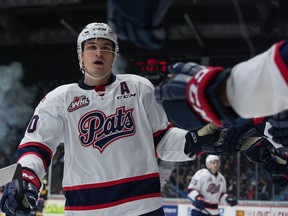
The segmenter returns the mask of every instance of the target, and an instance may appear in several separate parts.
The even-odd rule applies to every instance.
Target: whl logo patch
[[[73,101],[70,104],[68,108],[68,112],[71,112],[76,110],[82,107],[89,105],[89,100],[86,96],[82,95],[83,96],[75,96]]]

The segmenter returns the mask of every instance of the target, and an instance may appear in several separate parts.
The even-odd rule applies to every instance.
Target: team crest
[[[132,114],[134,109],[125,110],[125,106],[117,108],[116,112],[111,115],[107,116],[102,111],[98,110],[94,110],[85,114],[79,121],[78,126],[80,143],[85,147],[92,146],[98,149],[102,153],[106,147],[114,141],[121,138],[130,136],[134,135],[136,130],[135,125],[134,119]]]
[[[73,101],[70,104],[68,108],[68,111],[71,112],[76,110],[82,107],[89,105],[89,100],[86,96],[82,95],[83,96],[75,96]]]

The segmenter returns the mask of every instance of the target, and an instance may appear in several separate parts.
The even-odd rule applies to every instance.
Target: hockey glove
[[[288,169],[287,164],[280,164],[275,158],[274,160],[270,160],[270,161],[262,165],[263,168],[269,173],[273,175],[284,176],[288,176]]]
[[[163,0],[159,1],[149,0],[135,0],[132,5],[130,0],[109,0],[107,8],[108,8],[108,24],[116,31],[117,35],[120,39],[128,41],[137,46],[149,50],[154,50],[162,48],[164,44],[166,36],[166,32],[163,24],[163,20],[168,10],[173,2],[173,0]],[[140,12],[135,8],[141,8]]]
[[[176,72],[171,65],[168,68],[169,72],[173,74],[174,77],[161,83],[158,87],[157,85],[155,89],[156,100],[161,103],[168,117],[170,122],[179,127],[188,130],[193,130],[201,128],[207,124],[189,105],[186,98],[186,90],[188,82],[191,78],[193,74],[191,69],[195,66],[195,63],[186,63],[188,64],[179,63],[179,67],[183,66],[181,74]],[[177,111],[174,111],[176,107]]]
[[[204,209],[205,205],[205,201],[204,197],[200,194],[198,195],[197,195],[194,202],[193,201],[193,205],[197,208],[201,210]]]
[[[34,176],[30,175],[35,173],[28,169],[23,168],[23,188],[20,182],[16,179],[6,185],[3,195],[1,199],[1,210],[9,216],[26,216],[30,215],[31,211],[36,207],[38,196],[39,187],[38,189],[35,184],[31,183],[35,180],[37,185],[41,185],[40,181],[39,181],[38,177],[35,179],[36,175]]]
[[[234,206],[238,204],[238,202],[237,197],[232,195],[233,194],[228,194],[227,198],[226,196],[226,201],[230,206]]]
[[[222,142],[224,133],[223,129],[216,127],[214,124],[210,123],[204,127],[199,130],[197,130],[191,131],[186,134],[186,139],[185,148],[184,150],[185,154],[191,157],[195,155],[199,155],[202,153],[212,154],[216,154],[217,155],[222,153]]]
[[[250,148],[245,149],[242,151],[243,153],[251,162],[263,164],[267,163],[272,160],[273,160],[273,158],[270,151],[271,151],[272,146],[269,142],[269,141],[263,138],[262,138],[254,144],[249,147]]]
[[[225,84],[226,80],[230,75],[231,69],[227,69],[225,70],[221,67],[215,67],[199,65],[199,64],[191,62],[187,63],[178,62],[167,68],[171,73],[178,74],[172,79],[179,80],[182,76],[187,77],[186,84],[183,81],[182,84],[184,84],[185,92],[181,92],[181,96],[186,96],[186,99],[190,106],[204,121],[208,122],[212,122],[218,127],[230,125],[234,124],[234,120],[238,115],[231,109],[226,107],[222,104],[219,94],[218,96],[219,90],[223,90],[221,86]],[[160,88],[165,88],[161,91],[163,95],[175,95],[179,94],[178,89],[174,89],[173,86],[165,85]]]
[[[275,147],[266,139],[263,138],[254,145],[247,149],[243,151],[244,155],[251,161],[257,163],[259,163],[264,170],[268,173],[271,179],[272,184],[276,185],[277,186],[283,186],[288,185],[288,171],[287,162],[276,155],[273,154],[273,149],[275,149]]]
[[[279,143],[286,147],[288,147],[288,110],[285,110],[269,118],[269,122],[271,125],[272,126],[268,131],[269,134],[272,135],[272,140],[277,143]]]
[[[235,121],[235,125],[228,128],[226,132],[224,137],[223,150],[224,153],[232,154],[237,152],[240,150],[245,150],[260,140],[263,135],[265,126],[265,120],[264,118],[260,118],[248,119],[237,118]]]

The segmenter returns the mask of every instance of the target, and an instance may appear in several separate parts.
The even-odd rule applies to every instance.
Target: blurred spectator
[[[267,181],[263,178],[261,177],[259,180],[259,186],[258,184],[259,194],[259,199],[262,200],[270,200],[270,196],[268,190],[268,186]]]
[[[253,184],[249,183],[248,183],[246,191],[247,191],[246,194],[246,195],[245,199],[248,200],[254,200],[255,198],[255,189]]]

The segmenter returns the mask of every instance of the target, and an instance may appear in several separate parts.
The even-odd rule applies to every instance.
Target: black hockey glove
[[[188,83],[192,76],[194,71],[191,70],[195,65],[195,63],[180,64],[179,62],[179,67],[181,67],[181,73],[177,73],[171,65],[169,65],[168,69],[170,73],[172,73],[174,77],[162,83],[158,86],[156,86],[155,90],[156,100],[161,103],[168,117],[170,122],[171,122],[178,127],[188,130],[193,130],[201,128],[207,124],[189,105],[186,98],[186,90]],[[175,108],[177,109],[175,112]]]
[[[37,201],[38,197],[38,192],[41,184],[40,181],[34,172],[29,169],[24,168],[22,172],[26,174],[23,177],[23,181],[19,181],[17,178],[5,186],[5,190],[1,199],[1,210],[9,216],[29,216],[31,212],[36,206]],[[31,182],[37,182],[38,188]],[[27,179],[28,181],[24,180]]]
[[[201,210],[204,209],[205,205],[205,201],[204,197],[200,194],[195,197],[195,202],[194,200],[193,205],[197,208]]]
[[[269,122],[271,125],[272,126],[268,131],[269,134],[272,135],[272,140],[277,143],[281,144],[285,147],[288,147],[288,110],[285,110],[269,118]]]
[[[226,196],[226,201],[230,206],[234,206],[238,204],[238,202],[237,197],[232,195],[233,194],[228,194],[227,198]]]
[[[279,161],[275,158],[272,159],[268,162],[267,162],[261,166],[267,171],[267,172],[272,174],[273,175],[284,176],[288,176],[288,170],[287,163],[281,163],[281,161]]]
[[[202,153],[212,154],[216,154],[217,155],[222,153],[222,139],[223,141],[224,130],[215,126],[214,124],[210,123],[204,127],[199,130],[197,130],[191,131],[186,134],[186,140],[184,152],[190,157],[192,157],[195,155],[199,155]]]
[[[242,151],[247,158],[251,161],[260,164],[262,168],[266,171],[269,176],[271,180],[271,183],[277,186],[284,186],[288,185],[288,170],[287,161],[282,159],[273,153],[273,149],[275,149],[275,148],[267,139],[263,138],[255,144],[249,148],[243,151]]]
[[[224,137],[223,150],[224,153],[232,154],[237,152],[241,150],[245,150],[260,140],[263,135],[265,126],[265,119],[263,118],[247,119],[237,118],[235,121],[235,125],[232,126],[227,129]]]
[[[151,50],[156,50],[162,48],[164,44],[166,36],[166,32],[163,23],[164,18],[168,10],[173,2],[173,0],[163,0],[159,1],[149,0],[144,1],[134,0],[133,4],[128,0],[109,0],[107,8],[108,10],[108,23],[114,31],[116,31],[117,35],[121,40],[125,40],[135,45],[144,49]],[[140,12],[135,8],[141,8],[141,12]]]
[[[267,163],[274,159],[273,158],[271,154],[271,150],[273,147],[270,143],[269,141],[264,138],[262,138],[254,144],[249,147],[250,148],[245,149],[242,151],[245,156],[251,161],[255,163],[265,164],[266,163]]]
[[[19,183],[17,180],[13,180],[13,181],[6,185],[3,196],[2,195],[1,202],[1,210],[5,213],[10,216],[26,216],[30,215],[31,211],[36,207],[36,203],[38,198],[38,192],[36,186],[31,183],[30,183],[23,181],[23,190],[19,189]]]
[[[226,80],[230,75],[231,69],[224,70],[222,67],[215,67],[199,65],[199,64],[191,62],[187,63],[178,62],[168,67],[169,72],[176,74],[172,79],[157,88],[156,89],[156,97],[158,101],[163,103],[165,109],[165,101],[176,101],[180,99],[185,98],[191,110],[202,119],[206,122],[212,122],[219,127],[225,127],[234,124],[234,119],[239,116],[230,108],[225,107],[222,103],[220,98],[218,95],[219,90]],[[186,119],[186,112],[182,112],[182,117]]]

